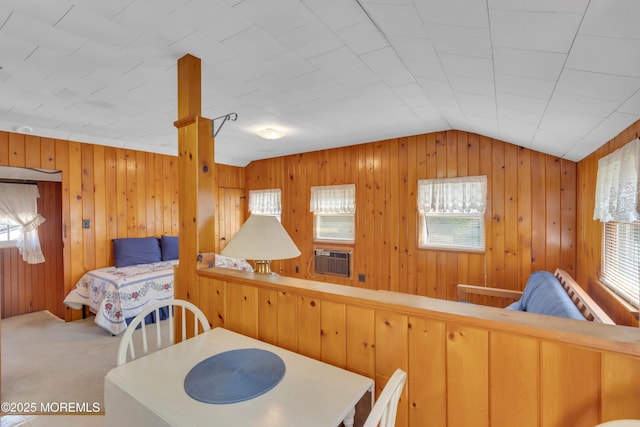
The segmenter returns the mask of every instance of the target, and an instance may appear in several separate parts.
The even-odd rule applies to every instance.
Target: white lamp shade
[[[237,258],[242,258],[252,260],[276,260],[294,258],[300,255],[300,251],[296,246],[276,217],[263,215],[254,215],[250,216],[228,244],[222,251],[222,255]]]

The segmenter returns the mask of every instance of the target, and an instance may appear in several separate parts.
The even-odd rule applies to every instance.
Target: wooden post
[[[178,119],[174,124],[178,130],[179,212],[180,227],[179,238],[179,267],[176,271],[175,282],[175,298],[187,300],[199,306],[199,280],[196,274],[197,257],[200,252],[210,252],[214,250],[216,184],[214,165],[214,141],[212,133],[212,120],[201,117],[201,60],[188,54],[178,60]]]

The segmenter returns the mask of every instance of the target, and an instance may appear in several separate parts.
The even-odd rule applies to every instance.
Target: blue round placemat
[[[280,382],[285,372],[285,364],[279,356],[269,351],[252,348],[227,351],[214,355],[200,362],[189,371],[184,381],[184,387],[187,394],[197,400],[207,403],[223,404],[244,401],[258,396],[268,391]]]

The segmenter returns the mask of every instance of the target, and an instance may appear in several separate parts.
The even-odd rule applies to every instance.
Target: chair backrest
[[[154,351],[163,347],[162,329],[168,330],[168,335],[165,342],[169,345],[175,344],[174,318],[177,307],[181,308],[182,325],[181,332],[182,341],[186,336],[187,316],[187,312],[193,313],[194,335],[198,335],[200,326],[200,331],[204,332],[210,330],[210,326],[206,317],[199,308],[190,302],[183,300],[171,299],[155,303],[146,308],[135,317],[128,326],[121,339],[117,355],[117,365],[119,366],[127,362],[127,350],[129,353],[129,360],[136,359],[134,333],[140,325],[140,331],[143,355],[149,354],[149,349],[147,333],[147,327],[152,328],[155,326],[155,332],[156,339]],[[163,307],[168,307],[168,312],[166,322],[161,323],[159,319],[161,318],[160,313]],[[151,312],[155,313],[155,323],[147,325],[144,320]],[[162,327],[163,324],[167,326]]]
[[[408,375],[402,369],[397,369],[388,381],[378,398],[364,424],[364,427],[375,427],[379,425],[381,427],[393,427],[395,423],[397,408],[402,391]]]

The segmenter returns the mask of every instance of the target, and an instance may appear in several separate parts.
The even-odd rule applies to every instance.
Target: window
[[[640,308],[640,191],[638,184],[640,179],[640,140],[636,139],[598,161],[598,166],[594,212],[594,219],[603,222],[603,252],[601,282],[636,308]]]
[[[0,233],[8,239],[14,239],[17,230],[17,237],[15,244],[24,261],[30,264],[44,263],[44,257],[41,250],[37,228],[46,220],[37,213],[37,200],[39,193],[36,185],[32,185],[5,183],[0,183],[0,225]]]
[[[622,223],[608,222],[604,224],[603,253],[603,269],[600,281],[617,294],[635,307],[640,309],[640,222],[630,223]]]
[[[346,243],[353,243],[355,240],[355,184],[339,185],[331,186],[311,187],[310,211],[314,213],[314,241],[324,241]]]
[[[485,248],[485,234],[484,215],[486,204],[486,176],[476,176],[472,177],[418,180],[419,238],[419,248],[484,252]]]
[[[281,189],[266,189],[262,190],[249,190],[249,199],[248,208],[251,214],[264,215],[276,216],[280,222],[281,220],[281,213],[282,209],[281,198]]]
[[[20,229],[20,226],[15,224],[10,223],[9,221],[0,219],[0,247],[15,247],[18,237]]]

